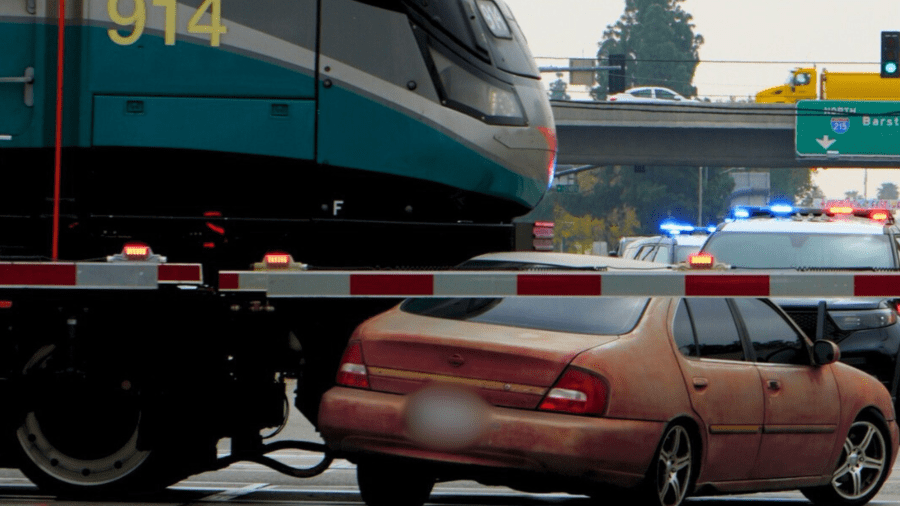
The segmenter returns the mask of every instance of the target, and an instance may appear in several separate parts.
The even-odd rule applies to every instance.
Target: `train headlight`
[[[505,19],[497,5],[491,0],[477,0],[477,4],[485,23],[491,32],[495,37],[511,39],[512,37],[511,31]]]
[[[471,71],[467,69],[447,56],[431,47],[430,54],[435,65],[439,81],[438,86],[443,104],[476,117],[487,123],[518,126],[525,126],[527,122],[523,108],[515,91],[512,86],[480,72],[473,67]]]

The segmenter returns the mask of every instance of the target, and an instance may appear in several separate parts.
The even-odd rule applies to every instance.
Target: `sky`
[[[699,96],[721,101],[729,97],[746,98],[766,88],[783,84],[792,68],[812,65],[832,71],[879,72],[880,34],[883,30],[900,31],[900,0],[684,0],[681,8],[693,16],[694,32],[703,36],[704,42],[699,51],[701,61],[693,79]],[[625,0],[505,0],[514,13],[540,66],[566,66],[568,58],[595,57],[599,42],[606,27],[616,22],[624,11]],[[841,199],[849,189],[874,198],[883,181],[900,185],[900,169],[828,169],[817,171],[813,180],[828,198]],[[585,88],[569,87],[569,94],[578,99],[587,99]],[[543,77],[548,83],[556,78],[550,74]],[[718,63],[724,61],[749,63]]]

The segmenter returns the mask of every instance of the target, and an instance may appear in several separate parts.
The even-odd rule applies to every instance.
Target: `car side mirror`
[[[813,356],[815,365],[820,366],[832,364],[836,362],[840,359],[840,349],[834,342],[827,340],[819,340],[814,343],[813,350]]]

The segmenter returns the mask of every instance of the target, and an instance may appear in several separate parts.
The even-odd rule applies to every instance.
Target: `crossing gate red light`
[[[713,256],[708,253],[702,252],[697,252],[689,255],[688,259],[688,263],[691,268],[696,269],[711,269],[714,264],[714,260]]]
[[[306,264],[296,262],[290,254],[282,251],[273,251],[264,255],[262,262],[254,263],[253,268],[255,271],[266,270],[305,270]]]
[[[270,253],[265,255],[264,262],[267,267],[274,268],[281,268],[289,266],[292,261],[291,256],[285,253]]]
[[[126,260],[135,261],[144,261],[148,260],[151,254],[150,246],[140,243],[128,243],[123,248],[122,253]]]

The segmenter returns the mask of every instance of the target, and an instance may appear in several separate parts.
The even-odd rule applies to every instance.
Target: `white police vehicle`
[[[637,238],[626,243],[617,256],[623,258],[666,264],[679,264],[687,261],[689,256],[699,250],[712,230],[708,228],[697,227],[672,221],[665,221],[659,227],[666,235]]]
[[[822,272],[831,270],[884,271],[900,270],[898,251],[900,232],[889,209],[858,209],[846,204],[822,209],[795,208],[788,206],[734,208],[728,219],[710,235],[699,253],[692,256],[689,262],[692,266],[723,264],[732,269],[785,269]],[[876,376],[896,399],[900,377],[900,324],[898,320],[898,301],[875,298],[832,299],[825,301],[825,322],[821,334],[817,334],[817,315],[819,299],[774,299],[799,325],[809,337],[819,337],[836,341],[841,349],[841,360]]]

